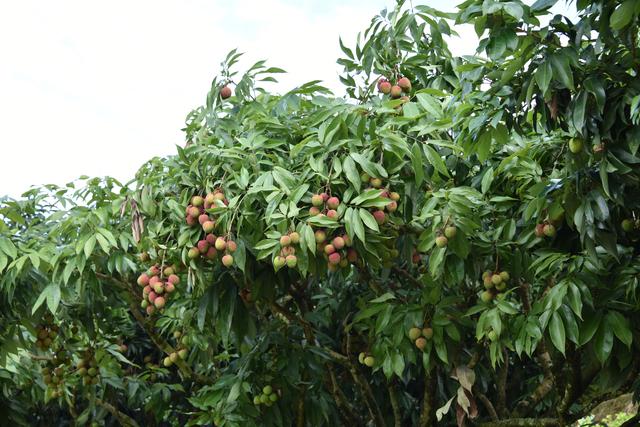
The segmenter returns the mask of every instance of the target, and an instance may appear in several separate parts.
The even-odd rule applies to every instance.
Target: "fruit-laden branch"
[[[107,402],[97,398],[96,403],[104,408],[109,412],[117,419],[121,426],[126,427],[140,427],[135,420],[120,411],[115,407]]]
[[[496,421],[487,422],[478,424],[478,427],[560,427],[560,423],[559,420],[552,418],[510,418],[512,419],[507,419]]]

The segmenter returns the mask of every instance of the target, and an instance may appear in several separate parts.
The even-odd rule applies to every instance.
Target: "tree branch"
[[[121,426],[126,427],[139,427],[136,421],[127,415],[118,410],[117,408],[110,404],[96,397],[96,403],[104,408],[109,412],[117,419]]]
[[[498,374],[497,383],[497,410],[501,417],[507,417],[508,415],[506,400],[506,393],[508,373],[509,357],[509,353],[506,351],[504,351],[504,363],[500,370]]]
[[[491,402],[487,397],[487,396],[482,393],[478,392],[474,393],[483,404],[487,410],[489,414],[489,415],[493,421],[497,421],[499,419],[498,415],[494,406]]]
[[[437,386],[437,374],[434,367],[430,372],[425,372],[425,384],[424,388],[422,406],[418,425],[421,427],[436,426],[435,411],[435,397]]]
[[[503,420],[481,423],[477,426],[482,427],[559,427],[561,425],[557,419],[549,418],[512,418]]]
[[[401,414],[397,396],[397,392],[396,388],[395,381],[391,381],[393,382],[387,384],[388,391],[391,405],[393,411],[394,419],[394,427],[402,427],[402,416]]]

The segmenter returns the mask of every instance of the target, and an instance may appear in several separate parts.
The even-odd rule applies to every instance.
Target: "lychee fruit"
[[[229,267],[234,264],[233,263],[234,260],[232,255],[228,254],[227,254],[222,257],[222,262],[225,267]]]
[[[340,203],[339,199],[336,197],[329,197],[327,201],[327,206],[331,209],[337,209]]]
[[[220,95],[222,99],[227,99],[232,95],[232,91],[230,87],[226,86],[225,86],[220,89]]]
[[[377,224],[381,225],[385,223],[386,219],[386,216],[384,212],[385,211],[379,210],[373,212],[374,219],[376,220]]]
[[[226,240],[222,237],[218,237],[215,242],[215,246],[216,250],[221,251],[225,250],[226,248]]]
[[[410,80],[406,77],[401,77],[397,82],[397,84],[403,91],[408,92],[411,90],[411,84]]]
[[[145,286],[149,284],[149,277],[146,273],[142,273],[138,278],[137,281],[138,285],[143,286]]]

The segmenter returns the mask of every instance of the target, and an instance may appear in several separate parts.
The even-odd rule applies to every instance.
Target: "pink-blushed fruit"
[[[215,260],[217,257],[217,252],[215,248],[216,247],[210,247],[207,252],[206,254],[206,258],[210,260]]]
[[[370,184],[375,188],[380,188],[382,185],[382,180],[379,178],[371,178],[370,180]]]
[[[215,200],[224,201],[225,199],[224,193],[222,191],[218,190],[216,190],[213,195],[213,196]]]
[[[226,240],[222,237],[218,237],[215,242],[215,246],[216,250],[221,251],[225,250],[226,248]]]
[[[198,216],[198,221],[200,225],[202,225],[210,219],[208,215],[209,214],[203,213]]]
[[[284,247],[289,246],[291,243],[291,239],[289,235],[282,235],[280,238],[280,245]]]
[[[180,281],[180,279],[177,275],[173,274],[172,274],[167,278],[168,282],[174,285],[178,285]]]
[[[312,216],[318,216],[316,215],[320,214],[320,210],[316,207],[314,206],[309,209],[309,215]]]
[[[335,248],[339,250],[345,247],[345,242],[343,238],[339,236],[333,239],[332,244]]]
[[[326,234],[325,232],[321,230],[317,230],[314,234],[316,242],[318,243],[322,243],[325,242],[326,238]]]
[[[158,296],[155,292],[151,291],[148,296],[147,298],[149,302],[153,303]]]
[[[335,252],[336,251],[335,247],[331,244],[327,244],[324,248],[324,252],[328,255],[329,255]]]
[[[214,204],[215,202],[215,200],[214,193],[208,193],[205,198],[204,201],[205,205],[209,205],[210,206]]]
[[[175,285],[173,283],[169,282],[165,284],[165,290],[167,293],[171,293],[175,291]]]
[[[208,242],[210,246],[214,246],[215,245],[215,241],[217,238],[217,236],[213,234],[207,234],[205,240]]]
[[[192,206],[188,209],[188,212],[187,212],[189,216],[195,218],[193,219],[197,219],[200,214],[200,210],[198,207]]]
[[[196,247],[192,247],[188,252],[188,258],[193,259],[195,259],[199,257],[200,256],[200,252],[198,248]]]
[[[197,242],[197,247],[200,253],[202,254],[206,254],[206,251],[207,253],[209,247],[209,243],[205,240],[201,240]]]
[[[543,237],[545,236],[544,229],[545,225],[542,223],[538,224],[537,224],[535,228],[535,233],[536,237]]]
[[[197,219],[191,216],[187,215],[186,217],[186,221],[187,225],[192,226],[197,224]]]
[[[153,287],[154,290],[156,294],[162,294],[164,291],[164,284],[162,283],[156,283]]]
[[[556,229],[554,225],[550,224],[546,224],[545,226],[544,224],[543,232],[545,236],[550,237],[555,237],[556,233]]]
[[[443,248],[447,246],[448,242],[448,241],[447,237],[443,236],[439,236],[435,238],[435,243],[438,248]]]
[[[159,267],[156,265],[154,265],[148,270],[148,274],[151,276],[159,275],[160,271]]]
[[[289,268],[294,268],[297,264],[297,257],[294,255],[290,255],[286,256],[286,263]]]
[[[350,247],[347,251],[347,260],[352,263],[354,263],[357,261],[358,257],[357,251],[355,249],[351,248]]]
[[[386,216],[384,212],[385,211],[379,210],[375,211],[373,213],[374,218],[379,225],[380,225],[384,224],[386,220]]]
[[[299,233],[295,232],[290,233],[289,236],[291,239],[291,243],[296,244],[298,244],[300,241],[300,237]]]
[[[391,213],[396,211],[398,206],[397,207],[397,202],[393,201],[392,201],[386,206],[386,210]]]
[[[341,257],[339,253],[335,252],[334,252],[329,255],[329,263],[332,264],[336,265],[340,263]]]
[[[342,237],[343,241],[344,239],[345,246],[350,247],[352,246],[352,241],[350,237],[346,234],[345,233]]]
[[[204,198],[200,196],[196,195],[197,196],[193,196],[191,200],[191,205],[196,207],[200,207],[203,206],[204,202]]]
[[[215,222],[211,221],[212,220],[208,220],[203,223],[202,224],[202,228],[205,233],[211,233],[215,228]]]
[[[155,311],[155,307],[152,305],[148,305],[146,308],[146,312],[148,315],[152,315]]]
[[[235,241],[231,240],[230,240],[225,243],[227,243],[226,247],[227,251],[231,252],[232,253],[236,251],[237,249],[237,245]]]
[[[284,256],[288,255],[295,254],[295,249],[293,246],[289,246],[281,249],[282,255]]]
[[[331,209],[327,211],[326,216],[330,219],[336,220],[338,218],[338,214],[336,210],[332,209]]]
[[[329,195],[325,192],[324,192],[320,194],[322,196],[323,202],[327,202],[329,198]]]
[[[387,81],[382,81],[384,82],[379,83],[378,88],[379,91],[384,94],[389,94],[391,90],[392,85]]]
[[[143,288],[143,295],[146,296],[152,291],[152,289],[150,285],[148,285]]]
[[[396,85],[391,86],[390,95],[393,98],[398,98],[400,97],[402,93],[402,89],[398,86]]]
[[[396,201],[396,202],[400,200],[400,196],[399,193],[395,192],[391,192],[389,197],[394,201]]]
[[[150,286],[154,286],[157,283],[161,282],[160,278],[157,276],[152,276],[148,282]]]
[[[143,287],[149,284],[149,277],[146,273],[142,273],[138,278],[137,281],[138,285]]]
[[[411,84],[410,80],[406,77],[401,77],[397,82],[397,84],[403,91],[408,92],[411,90]]]
[[[223,86],[220,91],[220,95],[222,99],[227,99],[232,96],[232,91],[230,87],[226,86]]]
[[[154,306],[158,309],[163,308],[165,305],[165,301],[164,297],[158,296],[154,301]]]
[[[331,209],[337,209],[340,203],[339,199],[336,197],[329,197],[327,201],[327,206]]]
[[[225,267],[229,267],[234,264],[233,263],[234,260],[232,255],[228,254],[227,254],[222,257],[222,262]]]
[[[322,196],[318,194],[314,195],[313,195],[311,199],[311,202],[313,206],[318,207],[322,206],[324,203]]]

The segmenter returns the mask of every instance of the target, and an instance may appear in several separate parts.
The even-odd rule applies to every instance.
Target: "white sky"
[[[394,0],[115,0],[107,2],[84,0],[21,0],[0,2],[0,197],[6,194],[15,197],[32,185],[51,183],[62,185],[82,175],[99,176],[109,175],[124,181],[130,179],[141,164],[152,157],[174,154],[176,144],[183,144],[182,128],[186,114],[193,108],[203,104],[212,79],[219,70],[219,64],[229,50],[236,48],[246,53],[246,63],[266,58],[267,64],[285,69],[289,74],[280,75],[277,90],[282,92],[307,81],[321,79],[329,87],[341,93],[336,60],[340,55],[338,35],[351,47],[354,43],[356,34],[367,27],[371,18],[385,6],[392,7]],[[452,42],[453,52],[468,54],[475,48],[474,31],[468,27],[458,30],[462,37]],[[441,9],[450,8],[458,2],[431,0],[422,2]]]

